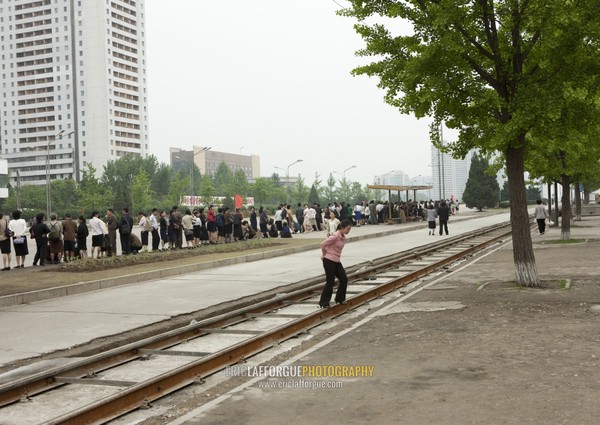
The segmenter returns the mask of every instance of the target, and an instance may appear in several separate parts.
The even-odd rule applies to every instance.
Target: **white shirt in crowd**
[[[21,236],[25,235],[26,231],[27,225],[25,220],[21,218],[22,219],[14,220],[10,220],[8,227],[14,234],[14,236]]]
[[[107,228],[105,223],[97,217],[92,217],[89,222],[90,227],[92,236],[96,235],[100,235],[107,234],[108,232]]]

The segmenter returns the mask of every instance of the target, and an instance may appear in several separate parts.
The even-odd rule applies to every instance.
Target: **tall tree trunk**
[[[548,185],[548,213],[551,218],[552,212],[552,196],[551,187],[552,183],[550,182],[546,185]]]
[[[576,217],[575,220],[577,221],[581,221],[582,207],[582,205],[581,192],[579,191],[580,183],[577,182],[575,185],[575,213]]]
[[[562,217],[561,222],[561,239],[566,240],[570,239],[570,230],[572,214],[570,198],[570,185],[571,183],[569,175],[562,174],[561,179],[562,188],[563,188],[561,200]]]
[[[583,203],[584,205],[588,205],[589,203],[590,191],[588,187],[586,186],[584,186],[584,196]]]
[[[556,227],[560,226],[559,225],[559,220],[560,210],[558,202],[558,182],[554,180],[554,193],[555,213],[555,218],[554,222]]]
[[[513,244],[513,256],[516,272],[516,278],[517,284],[521,286],[534,287],[540,286],[540,280],[536,266],[531,237],[531,225],[527,205],[524,175],[524,143],[521,143],[519,148],[507,148],[506,155],[507,173],[509,185],[511,220]]]

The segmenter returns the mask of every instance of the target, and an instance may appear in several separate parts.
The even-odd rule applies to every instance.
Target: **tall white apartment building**
[[[405,173],[401,170],[393,170],[389,172],[381,175],[374,176],[374,183],[380,185],[405,186],[410,185],[410,177]]]
[[[431,148],[432,182],[433,187],[431,195],[433,199],[450,199],[453,197],[460,200],[464,192],[469,175],[469,173],[473,151],[469,151],[464,159],[454,159],[449,154],[443,153],[438,149],[432,146]]]
[[[146,155],[148,148],[144,0],[0,0],[0,45],[1,65],[0,114],[1,156],[7,159],[13,183],[18,170],[22,184],[42,184],[49,179],[81,178],[81,174],[90,162],[101,175],[104,164],[127,154]]]

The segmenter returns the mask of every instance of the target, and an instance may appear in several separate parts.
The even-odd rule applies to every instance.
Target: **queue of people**
[[[322,231],[328,236],[334,235],[345,219],[353,226],[374,225],[387,222],[389,213],[401,223],[412,217],[427,221],[430,236],[436,233],[436,218],[440,225],[439,234],[448,234],[447,224],[449,216],[458,211],[458,201],[421,202],[401,201],[392,204],[372,201],[357,202],[353,207],[348,203],[329,203],[323,210],[319,204],[298,204],[294,210],[290,204],[279,204],[271,217],[264,207],[250,207],[246,218],[240,207],[232,209],[226,206],[179,210],[179,206],[173,206],[169,211],[154,209],[148,214],[139,210],[136,221],[127,208],[122,209],[118,218],[113,209],[107,209],[103,216],[97,211],[93,211],[88,220],[82,215],[76,219],[68,214],[60,221],[56,214],[51,214],[48,221],[43,213],[38,214],[29,227],[17,209],[9,217],[0,213],[0,249],[3,260],[3,271],[10,270],[13,251],[16,259],[16,268],[25,268],[25,257],[29,255],[27,239],[35,240],[36,250],[33,266],[51,263],[71,262],[76,258],[95,258],[111,257],[117,254],[117,233],[120,240],[121,254],[126,255],[149,251],[153,252],[171,249],[193,249],[201,246],[235,242],[256,238],[292,238],[294,234]],[[134,232],[134,222],[140,236]],[[88,239],[91,234],[91,244],[88,248]]]

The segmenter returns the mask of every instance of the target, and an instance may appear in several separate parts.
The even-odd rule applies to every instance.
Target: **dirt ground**
[[[343,383],[343,388],[325,389],[265,389],[256,384],[238,392],[209,411],[188,420],[184,424],[280,424],[283,417],[288,424],[338,423],[353,424],[433,424],[442,425],[475,424],[597,424],[600,420],[600,269],[600,239],[591,238],[580,244],[547,244],[548,239],[555,239],[557,234],[534,239],[538,269],[547,287],[540,289],[520,289],[515,286],[511,245],[507,246],[448,276],[445,280],[419,292],[382,314],[301,359],[301,365],[373,365],[374,377],[334,378]],[[596,232],[596,224],[584,223],[577,229],[582,233]],[[290,378],[268,378],[272,381]]]

